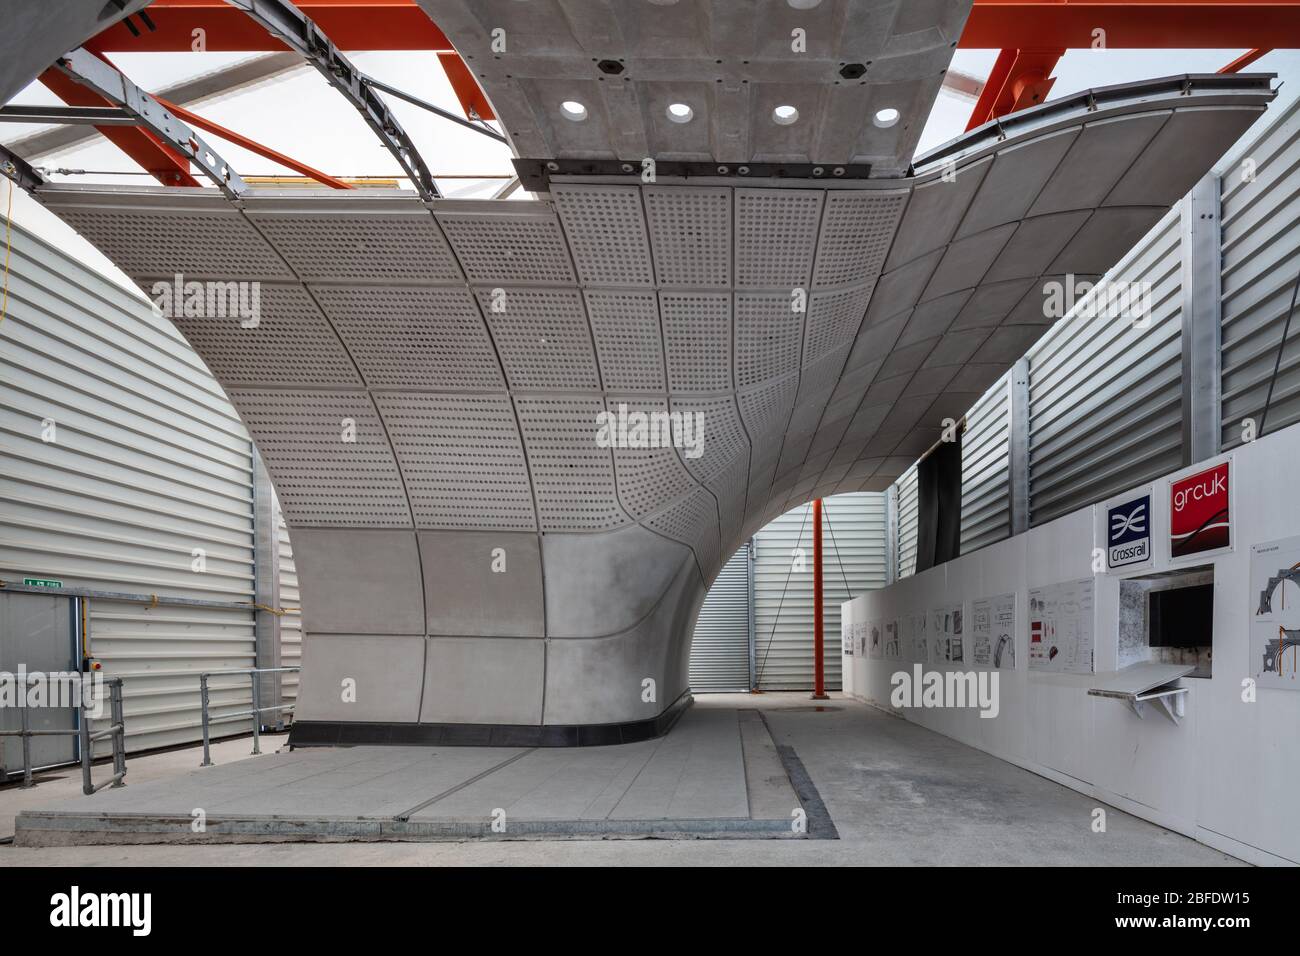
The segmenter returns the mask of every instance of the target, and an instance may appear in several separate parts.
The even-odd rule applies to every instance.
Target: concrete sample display
[[[568,727],[550,743],[579,743],[577,726],[636,723],[615,742],[663,731],[655,721],[686,693],[690,632],[710,581],[737,546],[776,515],[817,496],[888,487],[1051,323],[1044,290],[1054,277],[1102,274],[1259,115],[1270,95],[1260,78],[1230,77],[1200,82],[1134,84],[1088,106],[1071,103],[1021,113],[1006,139],[990,129],[967,136],[909,178],[847,182],[647,184],[593,177],[551,183],[548,201],[421,201],[408,193],[247,193],[236,206],[212,190],[46,186],[37,197],[114,258],[151,296],[174,299],[173,317],[237,405],[273,475],[298,555],[307,630],[299,733],[315,722],[379,725],[367,739],[391,739],[390,724]],[[258,283],[256,319],[207,314],[207,290],[228,283]],[[659,442],[646,420],[677,416]],[[189,310],[184,282],[204,290]]]
[[[664,733],[687,703],[690,635],[709,585],[732,552],[771,519],[815,497],[888,488],[1060,316],[1049,288],[1102,275],[1209,169],[1273,98],[1268,76],[1187,76],[1107,88],[1029,109],[977,129],[920,160],[911,157],[971,4],[957,0],[828,3],[763,19],[730,12],[727,4],[585,4],[583,18],[563,16],[558,3],[420,1],[484,84],[534,201],[422,199],[415,191],[36,185],[32,194],[110,256],[176,322],[240,410],[273,479],[290,530],[302,589],[306,639],[294,743],[488,743],[515,746],[627,743]]]

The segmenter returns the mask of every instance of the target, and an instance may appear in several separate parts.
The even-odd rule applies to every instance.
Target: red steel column
[[[816,499],[813,503],[814,580],[814,691],[811,699],[820,700],[828,699],[824,686],[824,629],[823,584],[822,515],[822,499]]]

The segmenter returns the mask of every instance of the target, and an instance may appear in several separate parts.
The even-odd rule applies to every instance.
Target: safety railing
[[[50,675],[36,674],[21,675],[24,685],[18,695],[21,726],[19,730],[0,730],[0,737],[20,737],[22,742],[23,772],[22,788],[34,787],[31,741],[33,737],[74,736],[80,739],[80,759],[84,794],[91,795],[108,786],[123,787],[126,773],[122,678],[109,678],[102,681],[109,691],[110,726],[91,732],[92,711],[99,708],[88,703],[84,689],[85,675],[77,680],[77,727],[64,729],[31,729],[30,712],[26,685],[36,680],[48,680]],[[94,759],[94,743],[106,739],[112,739],[112,773],[109,778],[96,785],[92,778],[92,766]],[[6,674],[5,679],[18,679],[20,675]]]
[[[200,681],[203,746],[203,759],[201,766],[213,765],[210,754],[210,728],[212,723],[219,723],[247,717],[252,717],[253,755],[260,754],[261,714],[269,712],[293,712],[294,704],[281,704],[262,707],[260,700],[260,674],[299,672],[300,666],[291,667],[235,669],[204,672],[199,675]],[[251,679],[252,697],[252,706],[250,710],[223,714],[214,721],[209,714],[209,677],[240,674],[249,675]]]

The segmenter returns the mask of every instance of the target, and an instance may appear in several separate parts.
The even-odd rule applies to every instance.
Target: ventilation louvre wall
[[[1106,278],[1151,283],[1150,327],[1136,329],[1130,316],[1111,317],[1098,308],[1096,317],[1068,314],[1028,352],[1030,371],[1030,524],[1036,525],[1182,467],[1182,289],[1181,218],[1176,207]]]
[[[1010,536],[1010,402],[1008,376],[1003,376],[968,412],[961,446],[962,462],[961,535],[960,550],[963,554]]]
[[[1292,104],[1244,153],[1256,162],[1254,182],[1243,182],[1239,165],[1231,165],[1222,182],[1222,301],[1221,344],[1222,448],[1227,449],[1242,443],[1243,419],[1254,418],[1258,428],[1292,296],[1300,269],[1300,234],[1295,227],[1300,211],[1300,100]],[[1264,420],[1264,435],[1300,420],[1300,316],[1293,316],[1273,392],[1272,403]]]
[[[898,545],[897,554],[898,562],[897,577],[902,578],[916,574],[919,512],[919,491],[917,467],[913,465],[897,480],[898,494]]]

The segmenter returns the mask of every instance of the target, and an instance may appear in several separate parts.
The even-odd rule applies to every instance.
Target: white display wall
[[[1134,490],[1151,489],[1151,561],[1094,575],[1094,548],[1106,549],[1105,501],[845,603],[842,621],[846,629],[928,618],[932,629],[934,612],[963,609],[965,662],[949,663],[931,651],[925,671],[970,670],[973,654],[971,608],[985,599],[1014,594],[1014,668],[1005,658],[999,671],[999,712],[995,718],[981,718],[977,708],[892,708],[891,675],[914,668],[908,633],[902,631],[900,661],[853,650],[843,661],[845,692],[928,728],[1040,774],[1106,803],[1249,861],[1262,864],[1300,864],[1300,820],[1293,811],[1300,796],[1300,681],[1294,680],[1293,651],[1284,651],[1283,680],[1260,680],[1259,622],[1260,588],[1250,580],[1253,546],[1300,536],[1300,426],[1292,426]],[[1122,700],[1087,694],[1119,667],[1120,580],[1212,564],[1214,571],[1212,678],[1184,678],[1185,714],[1178,725],[1157,706],[1148,706],[1142,719]],[[1031,669],[1029,594],[1080,583],[1091,579],[1091,672]],[[1228,549],[1170,560],[1170,483],[1224,461],[1230,462],[1231,543]]]

